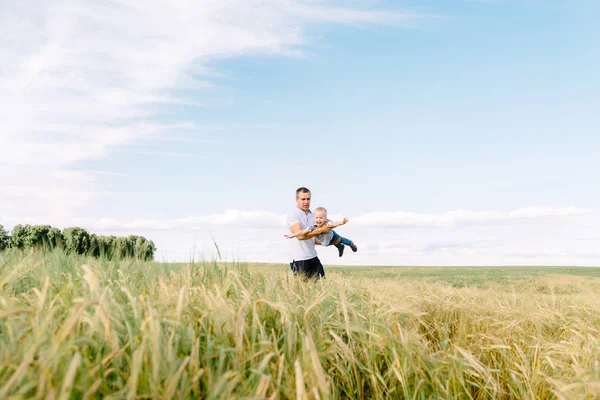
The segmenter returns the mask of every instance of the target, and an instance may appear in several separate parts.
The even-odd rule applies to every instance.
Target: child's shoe
[[[342,257],[344,250],[344,245],[340,243],[339,243],[334,246],[338,249],[339,255],[339,257]]]

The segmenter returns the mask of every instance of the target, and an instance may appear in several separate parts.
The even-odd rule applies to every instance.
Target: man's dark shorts
[[[313,277],[317,279],[325,277],[324,269],[318,257],[314,257],[314,258],[306,260],[291,262],[290,266],[294,274],[301,274],[308,278],[313,278]]]

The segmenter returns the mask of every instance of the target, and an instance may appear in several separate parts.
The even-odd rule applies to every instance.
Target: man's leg
[[[295,261],[289,264],[295,275],[300,275],[307,279],[313,278],[313,277],[317,279],[324,278],[325,274],[323,266],[317,256],[316,257],[308,260]]]
[[[307,276],[310,278],[315,277],[317,280],[325,277],[325,274],[323,266],[318,257],[316,257],[309,260],[307,260]]]
[[[294,261],[293,263],[290,263],[291,268],[295,276],[301,276],[305,279],[311,278],[310,277],[311,273],[310,269],[311,267],[310,260],[302,260],[298,261]]]
[[[304,268],[305,262],[304,260],[298,261],[294,260],[290,265],[293,272],[296,274],[303,272]]]

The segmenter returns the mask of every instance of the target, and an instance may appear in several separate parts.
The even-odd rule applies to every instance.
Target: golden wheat
[[[294,278],[284,266],[277,272],[264,268],[206,262],[171,265],[126,260],[108,261],[68,256],[57,251],[43,254],[4,254],[0,271],[0,398],[79,398],[140,399],[203,398],[306,399],[357,398],[361,399],[396,398],[544,399],[598,398],[600,394],[600,295],[596,279],[568,276],[519,280],[511,284],[490,283],[485,287],[454,287],[444,283],[386,277],[353,276],[351,269],[329,269],[327,279],[310,283]]]

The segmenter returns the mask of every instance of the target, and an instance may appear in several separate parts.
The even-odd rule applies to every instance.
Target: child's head
[[[316,225],[320,227],[324,224],[327,219],[327,210],[323,207],[317,207],[314,212],[314,220]]]

